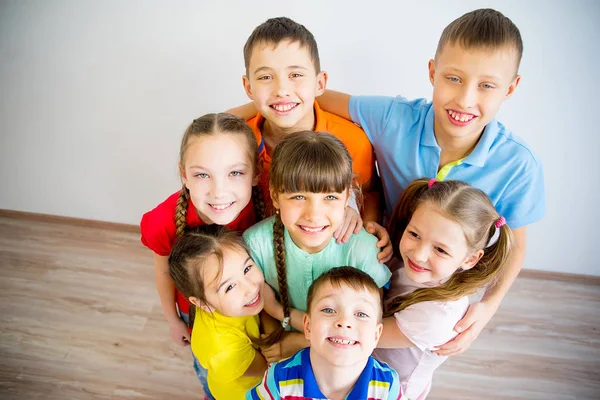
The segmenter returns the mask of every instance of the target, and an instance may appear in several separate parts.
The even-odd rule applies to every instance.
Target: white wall
[[[529,143],[544,162],[547,193],[547,217],[530,228],[526,268],[600,275],[594,238],[600,221],[598,217],[599,190],[598,167],[599,131],[592,117],[597,111],[600,28],[600,3],[595,0],[502,1],[314,1],[290,2],[208,1],[152,1],[0,0],[0,208],[136,224],[142,214],[179,188],[176,165],[179,140],[187,124],[204,113],[222,110],[246,101],[241,82],[243,71],[242,45],[254,27],[270,17],[286,15],[306,25],[318,39],[323,67],[330,73],[329,87],[355,94],[402,94],[408,97],[432,97],[426,69],[444,25],[473,8],[492,7],[502,11],[520,27],[525,43],[521,86],[500,112],[500,119]]]

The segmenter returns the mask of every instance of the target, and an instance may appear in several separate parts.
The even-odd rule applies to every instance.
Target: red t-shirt
[[[152,210],[144,214],[140,223],[141,233],[141,242],[147,247],[158,255],[163,256],[168,256],[177,238],[176,234],[175,215],[178,197],[180,192],[178,191],[169,197],[162,203]],[[241,233],[254,224],[256,220],[253,204],[251,200],[234,221],[227,225],[228,228]],[[190,198],[186,215],[186,222],[188,227],[193,227],[206,224],[199,217],[193,204]],[[190,304],[187,298],[176,289],[176,302],[181,312],[188,314]]]

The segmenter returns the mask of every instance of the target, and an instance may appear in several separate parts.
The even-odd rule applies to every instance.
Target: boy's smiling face
[[[429,76],[433,86],[433,103],[435,118],[435,134],[439,144],[453,143],[460,145],[460,141],[471,141],[478,138],[487,124],[495,117],[503,101],[512,95],[520,80],[520,76],[516,74],[517,64],[517,50],[509,46],[493,50],[485,49],[466,49],[456,43],[447,43],[436,59],[429,62]]]
[[[314,112],[313,107],[315,97],[321,95],[325,89],[327,76],[323,71],[317,72],[310,56],[309,50],[298,42],[286,40],[275,45],[271,43],[258,43],[252,51],[247,73],[243,78],[244,87],[248,96],[254,103],[258,111],[271,123],[281,129],[293,131],[304,130],[312,130],[314,123]]]

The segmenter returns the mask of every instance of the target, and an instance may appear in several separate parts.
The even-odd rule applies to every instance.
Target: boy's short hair
[[[491,9],[478,9],[465,14],[452,22],[445,28],[441,35],[435,55],[436,59],[442,51],[445,45],[458,43],[462,47],[466,49],[479,48],[496,49],[512,45],[517,52],[517,71],[519,67],[523,51],[523,44],[520,32],[516,25],[508,18],[498,11]]]
[[[246,71],[246,75],[248,75],[249,62],[254,48],[261,43],[277,45],[286,40],[299,43],[301,47],[307,47],[316,72],[320,73],[320,62],[317,44],[315,39],[311,32],[304,26],[286,17],[278,17],[269,19],[254,29],[244,46],[244,59]]]
[[[330,269],[322,274],[315,280],[312,283],[308,291],[307,298],[307,313],[310,314],[312,304],[315,294],[325,283],[329,282],[333,287],[338,288],[344,285],[348,286],[357,291],[366,291],[372,293],[378,300],[378,321],[382,320],[382,300],[380,290],[373,278],[365,272],[356,268],[348,266],[343,266]]]

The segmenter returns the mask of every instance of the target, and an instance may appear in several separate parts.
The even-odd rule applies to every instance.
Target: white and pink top
[[[376,349],[373,353],[374,357],[387,363],[398,372],[404,395],[413,400],[420,400],[425,399],[431,387],[431,383],[434,370],[448,358],[439,356],[431,352],[433,348],[441,345],[454,338],[457,334],[454,330],[454,326],[465,314],[469,305],[468,296],[458,299],[460,300],[445,302],[431,301],[421,302],[410,306],[394,314],[398,328],[415,346],[402,349]],[[401,260],[393,259],[389,265],[392,272],[391,285],[384,301],[384,309],[387,310],[393,297],[406,295],[420,288],[437,286],[441,282],[416,283],[407,277]]]

